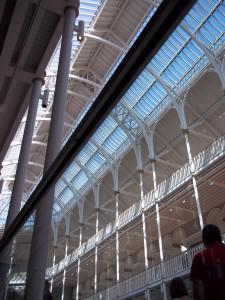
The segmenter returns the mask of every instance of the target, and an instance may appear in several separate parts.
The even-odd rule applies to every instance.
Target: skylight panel
[[[149,64],[149,67],[161,77],[172,88],[177,88],[182,81],[196,65],[205,57],[202,51],[199,47],[181,27],[178,27],[156,54]],[[148,117],[157,105],[163,101],[168,101],[168,95],[160,82],[154,78],[150,72],[149,73],[146,67],[125,94],[122,99],[144,120]],[[213,26],[212,21],[205,21],[209,11],[211,12],[213,8],[209,3],[205,9],[202,9],[201,5],[204,5],[205,1],[201,1],[185,19],[184,25],[191,30],[195,35],[196,30],[204,39],[204,41],[209,46],[218,39],[218,35],[224,31],[224,25],[221,25],[220,21],[215,22],[216,26]],[[99,144],[103,146],[107,153],[112,157],[120,149],[122,144],[127,142],[127,136],[122,128],[121,129],[113,119],[109,116],[95,133],[93,139]],[[90,153],[86,148],[85,165],[93,175],[105,163],[105,159],[102,155],[100,150],[95,149]],[[118,113],[118,117],[128,129],[137,129],[137,123],[133,122],[133,126],[125,112],[115,109],[115,113]],[[81,171],[74,177],[74,184],[81,187],[87,183],[87,177],[84,181],[85,176]],[[222,28],[221,31],[215,28]],[[204,24],[202,28],[200,26]]]
[[[21,143],[20,145],[11,146],[10,148],[10,152],[9,150],[6,155],[4,160],[7,161],[18,160],[21,147]]]
[[[71,181],[74,177],[80,170],[80,167],[75,163],[77,162],[72,162],[68,168],[66,170],[64,174],[64,175],[68,181]]]
[[[219,10],[215,11],[214,15],[217,20],[218,24],[220,23],[221,28],[223,31],[223,25],[225,22],[225,16],[223,12],[222,14],[222,10]],[[222,6],[219,7],[222,8]]]
[[[58,181],[55,188],[55,195],[58,196],[65,188],[67,186],[65,182],[64,181],[60,179],[59,181],[58,179]]]
[[[77,191],[79,191],[88,181],[88,179],[85,173],[81,170],[74,178],[71,182],[73,186],[74,186]]]
[[[157,81],[157,83],[156,81],[153,87],[153,91],[154,89],[155,91],[159,96],[161,98],[165,97],[167,94],[161,83]]]
[[[138,102],[135,107],[135,112],[136,110],[143,121],[148,115],[149,113],[149,103],[151,102],[143,100],[139,102]]]
[[[191,52],[190,53],[192,56],[192,58],[194,54],[197,57],[195,58],[199,58],[202,55],[204,54],[202,50],[195,41],[191,40],[188,44],[186,48],[187,49]]]
[[[188,79],[195,70],[198,71],[201,66],[207,59],[197,44],[193,41],[185,30],[178,26],[176,30],[172,34],[150,62],[149,67],[157,74],[172,88],[177,90],[182,84],[186,84]],[[93,175],[99,176],[101,172],[99,170],[106,165],[106,160],[100,150],[94,145],[94,141],[104,148],[110,156],[115,157],[120,154],[121,149],[128,144],[128,139],[124,130],[109,115],[96,132],[92,138],[93,142],[88,142],[83,148],[77,156],[77,158],[88,170]],[[153,77],[146,67],[124,95],[121,100],[134,110],[141,119],[147,121],[151,114],[157,114],[154,110],[158,105],[159,109],[170,100],[161,83]],[[205,44],[210,47],[217,43],[218,39],[222,40],[221,34],[224,34],[224,5],[222,4],[218,7],[217,11],[211,14],[220,1],[215,1],[199,0],[198,2],[185,18],[184,25],[200,39]],[[80,197],[79,192],[82,188],[86,188],[88,182],[88,178],[84,171],[82,171],[75,162],[66,171],[65,176],[71,183],[78,192],[76,197]],[[125,108],[122,110],[114,108],[114,112],[118,115],[119,120],[129,129],[131,134],[136,134],[139,125],[134,121]],[[84,1],[80,14],[79,19],[86,19],[87,22],[91,21],[99,2],[89,1]],[[73,198],[71,190],[63,187],[60,182],[57,191],[66,203]],[[79,46],[74,36],[73,53],[76,53]]]
[[[90,142],[88,142],[82,149],[80,153],[78,154],[77,158],[84,166],[86,163],[90,158],[97,150],[96,146]]]
[[[213,14],[209,19],[208,21],[212,27],[213,29],[211,30],[214,30],[214,34],[217,36],[218,36],[223,33],[224,29],[223,31],[223,26],[221,26],[221,24],[215,16],[215,14]],[[225,24],[225,20],[224,18],[224,22]]]
[[[195,4],[197,7],[200,6],[200,9],[203,5],[204,7],[208,12],[208,14],[213,10],[211,9],[215,9],[213,8],[218,4],[218,0],[199,0],[199,2]]]
[[[185,22],[182,22],[186,24],[184,25],[193,33],[195,32],[196,28],[199,24],[197,20],[190,15],[189,15],[185,18]]]
[[[58,196],[59,199],[65,204],[67,204],[73,197],[73,193],[67,186]]]
[[[214,38],[213,43],[215,39],[215,38],[219,36],[223,31],[222,29],[215,25],[219,24],[216,21],[215,17],[213,16],[211,16],[206,23],[207,24],[207,28],[210,35],[211,33]]]
[[[103,147],[108,150],[106,151],[112,155],[116,151],[127,138],[127,137],[124,131],[119,127],[117,127],[114,131],[103,144]]]
[[[139,100],[149,88],[151,85],[155,80],[153,76],[149,73],[147,69],[143,71],[142,72],[132,85],[124,95],[123,98],[128,104],[131,107],[133,107]]]
[[[87,8],[94,11],[95,12],[99,5],[101,1],[91,2],[87,2],[82,0],[82,2],[80,4],[80,8]]]
[[[215,38],[214,33],[208,31],[210,28],[210,24],[208,22],[204,25],[206,26],[201,27],[199,31],[198,32],[197,36],[206,46],[210,47],[210,46],[215,40]]]
[[[8,176],[10,176],[15,175],[16,171],[16,165],[14,164],[9,165],[11,164],[7,165],[6,164],[2,170],[2,175],[3,177]]]
[[[98,157],[97,159],[95,154],[94,156],[90,158],[90,160],[86,163],[85,167],[89,170],[90,170],[90,174],[91,176],[95,174],[101,167],[105,162],[105,161],[101,159],[100,158],[100,161]]]
[[[108,116],[97,130],[95,134],[94,133],[93,138],[98,144],[102,144],[115,129],[117,127],[117,123],[115,122],[111,116]]]
[[[95,13],[97,7],[96,5],[92,7],[91,6],[87,6],[81,3],[80,8],[81,10],[82,8],[82,12],[85,14],[93,15],[93,13]]]
[[[202,23],[206,17],[207,17],[209,12],[207,10],[205,5],[206,1],[205,0],[203,5],[201,5],[201,1],[200,0],[198,4],[197,2],[193,9],[190,14],[191,14],[193,18],[194,18],[199,22],[197,23]]]
[[[155,73],[159,74],[163,71],[167,64],[156,55],[155,56],[150,63],[151,68],[152,68]]]

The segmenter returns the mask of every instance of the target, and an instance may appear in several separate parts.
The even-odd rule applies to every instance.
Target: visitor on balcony
[[[172,280],[170,284],[170,294],[172,299],[174,300],[178,299],[183,300],[191,300],[191,298],[189,297],[187,289],[185,284],[183,280],[179,277],[177,277]]]
[[[221,234],[219,228],[212,224],[205,226],[202,232],[202,238],[205,248],[204,250],[194,256],[191,271],[191,278],[193,285],[193,292],[194,300],[225,300],[225,246],[222,242]]]

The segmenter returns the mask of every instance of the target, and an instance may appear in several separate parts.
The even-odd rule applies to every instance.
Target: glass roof
[[[67,170],[64,177],[58,183],[56,187],[54,208],[53,215],[59,215],[61,211],[69,201],[80,196],[80,189],[75,189],[75,186],[84,186],[88,184],[90,176],[87,176],[87,172],[82,170],[75,164],[73,167],[73,172]],[[76,23],[80,20],[85,20],[85,30],[89,29],[94,25],[96,15],[106,0],[81,0],[79,17],[77,18]],[[24,126],[26,119],[26,115],[18,130],[18,135],[20,136],[16,141],[15,148],[13,148],[14,139],[7,154],[8,160],[13,161],[16,163],[11,163],[8,169],[4,166],[2,174],[5,180],[11,174],[10,180],[13,181],[16,170],[18,158],[19,158],[20,145],[22,141]],[[104,166],[106,166],[106,161],[103,155],[97,151],[96,147],[92,145],[89,145],[93,152],[93,157],[90,158],[90,150],[87,146],[76,159],[78,164],[85,161],[84,157],[87,157],[86,166],[91,175]],[[49,76],[46,81],[49,87],[54,87],[55,82],[53,78],[57,72],[60,49],[60,41],[47,67],[46,71]],[[161,1],[159,0],[155,6],[149,6],[150,8],[149,12],[131,39],[128,48],[131,47],[156,10]],[[121,131],[124,140],[126,137],[123,133],[120,128],[116,128],[116,123],[111,119],[113,126],[110,132],[104,134],[105,138],[105,143],[110,150],[110,141],[108,137],[111,132],[114,137],[114,140],[117,140],[116,133]],[[112,75],[127,52],[121,52],[117,60],[109,70],[105,80],[109,80]],[[8,203],[10,199],[11,189],[9,185],[10,181],[4,181],[3,191],[0,196],[1,200],[7,195],[5,202]],[[74,35],[72,49],[72,53],[71,66],[72,66],[81,44],[76,40],[76,35]],[[97,97],[98,93],[95,98],[91,99],[76,121],[76,126],[77,126]],[[47,114],[51,107],[50,104],[47,109],[43,109],[40,105],[38,109],[38,115],[42,116]],[[7,214],[8,206],[6,205],[4,211],[0,216],[0,224],[3,224]],[[32,190],[24,195],[23,204],[41,179],[41,177],[36,179],[36,181]],[[74,129],[64,138],[64,145],[72,133]],[[50,90],[50,102],[52,102],[54,93]],[[112,149],[112,154],[120,145],[120,141],[117,141],[117,147]],[[36,132],[37,132],[41,122],[36,122]],[[74,177],[74,170],[78,173]],[[100,93],[101,89],[97,91]],[[71,186],[73,186],[72,191],[71,190]],[[51,74],[54,75],[52,78]],[[106,123],[107,128],[109,127]]]
[[[177,28],[160,49],[124,95],[109,117],[108,116],[90,140],[83,148],[58,182],[56,186],[55,194],[56,200],[54,207],[54,215],[60,217],[62,208],[69,208],[74,199],[78,199],[90,186],[90,178],[97,179],[107,170],[108,164],[119,158],[130,143],[127,132],[135,138],[140,135],[139,124],[132,114],[133,110],[140,120],[149,124],[171,100],[166,90],[165,85],[178,94],[185,89],[209,62],[207,58],[199,46],[186,31],[193,33],[205,45],[215,53],[219,53],[224,48],[225,18],[225,1],[219,0],[199,0]],[[79,20],[85,20],[85,26],[88,30],[91,25],[96,14],[103,1],[98,0],[81,1]],[[17,161],[24,128],[24,122],[22,122],[15,138],[4,161]],[[7,211],[4,207],[10,199],[10,191],[6,180],[1,197],[2,209],[0,215],[0,224],[4,223]],[[59,44],[49,64],[49,72],[56,73],[60,48]],[[130,47],[137,38],[157,8],[153,8],[150,12],[130,42]],[[16,164],[9,164],[3,168],[2,174],[4,178],[13,176],[16,170]],[[112,68],[108,71],[107,80],[112,76],[125,54],[124,52],[118,59]],[[73,60],[79,48],[79,44],[74,36],[73,47]],[[80,115],[77,125],[91,105],[91,101]],[[40,106],[38,114],[43,115],[45,112]],[[25,200],[29,195],[24,195]]]
[[[3,162],[2,176],[4,179],[4,183],[2,192],[0,196],[1,201],[0,220],[0,224],[4,224],[7,215],[8,209],[8,204],[10,199],[11,191],[11,187],[10,183],[14,180],[14,176],[16,172],[17,164],[19,158],[19,154],[21,146],[26,118],[26,113],[9,148]],[[99,9],[105,0],[81,0],[80,3],[79,15],[76,20],[76,24],[79,20],[85,21],[85,29],[89,29],[92,25],[93,21],[97,14]],[[55,74],[57,71],[59,58],[60,48],[60,41],[46,69],[47,73],[51,74]],[[80,42],[78,42],[75,34],[73,38],[72,49],[72,54],[71,65],[75,58],[77,53],[80,46]],[[50,104],[47,109],[43,109],[41,105],[39,105],[38,108],[37,116],[43,116],[49,112],[47,111],[51,108]],[[59,213],[62,207],[62,203],[60,203],[61,195],[59,198],[60,207],[57,203],[54,206],[54,213]],[[37,121],[34,131],[34,138],[37,131],[39,127],[41,122]],[[29,196],[28,194],[24,194],[24,198],[22,202],[24,203]],[[53,91],[50,94],[50,101],[53,100]],[[41,178],[38,178],[35,186],[39,182]],[[57,192],[59,188],[60,184],[57,185]]]
[[[168,94],[167,86],[174,93],[178,94],[190,84],[194,77],[199,74],[204,67],[209,63],[208,59],[200,47],[191,37],[188,31],[195,35],[206,46],[216,54],[220,52],[224,47],[225,37],[225,1],[215,0],[199,0],[180,24],[160,49],[128,90],[114,109],[112,114],[108,116],[89,141],[83,148],[65,172],[64,177],[74,188],[81,195],[90,185],[89,175],[93,178],[98,179],[106,170],[108,163],[111,163],[120,157],[124,149],[129,146],[130,142],[125,129],[135,138],[140,134],[139,126],[131,111],[133,111],[141,121],[150,124],[153,116],[160,113],[163,108],[171,100]],[[66,185],[63,190],[56,189],[56,195],[66,205],[70,204],[69,201],[73,199],[74,191]],[[57,185],[60,185],[63,179],[60,179]],[[119,126],[121,121],[124,126]]]

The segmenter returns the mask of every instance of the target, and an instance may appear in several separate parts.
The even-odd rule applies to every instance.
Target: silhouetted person
[[[178,299],[186,300],[190,300],[192,299],[188,296],[188,292],[185,284],[183,280],[179,277],[177,277],[172,280],[170,284],[170,293],[171,297],[173,300]]]
[[[50,292],[50,285],[48,281],[49,280],[45,280],[44,295],[43,300],[53,300],[53,298]]]
[[[219,228],[216,226],[211,224],[206,226],[205,226],[202,232],[202,238],[205,248],[202,252],[196,254],[193,260],[191,271],[191,279],[193,283],[193,292],[194,300],[225,300],[225,246],[222,242],[222,240]]]

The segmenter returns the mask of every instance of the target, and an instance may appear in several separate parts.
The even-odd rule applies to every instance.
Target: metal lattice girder
[[[155,154],[153,140],[153,130],[149,128],[148,127],[146,123],[140,119],[136,112],[127,105],[125,101],[122,102],[123,105],[126,109],[131,116],[132,114],[132,116],[138,124],[139,126],[139,128],[143,135],[147,144],[149,152],[149,155],[150,159],[155,159]]]
[[[114,112],[112,112],[111,115],[113,118],[118,124],[125,132],[130,142],[132,147],[134,150],[136,158],[138,170],[142,170],[143,168],[143,163],[141,153],[141,146],[140,144],[136,139],[130,132],[127,128],[122,121],[121,122],[117,116],[116,116]]]

